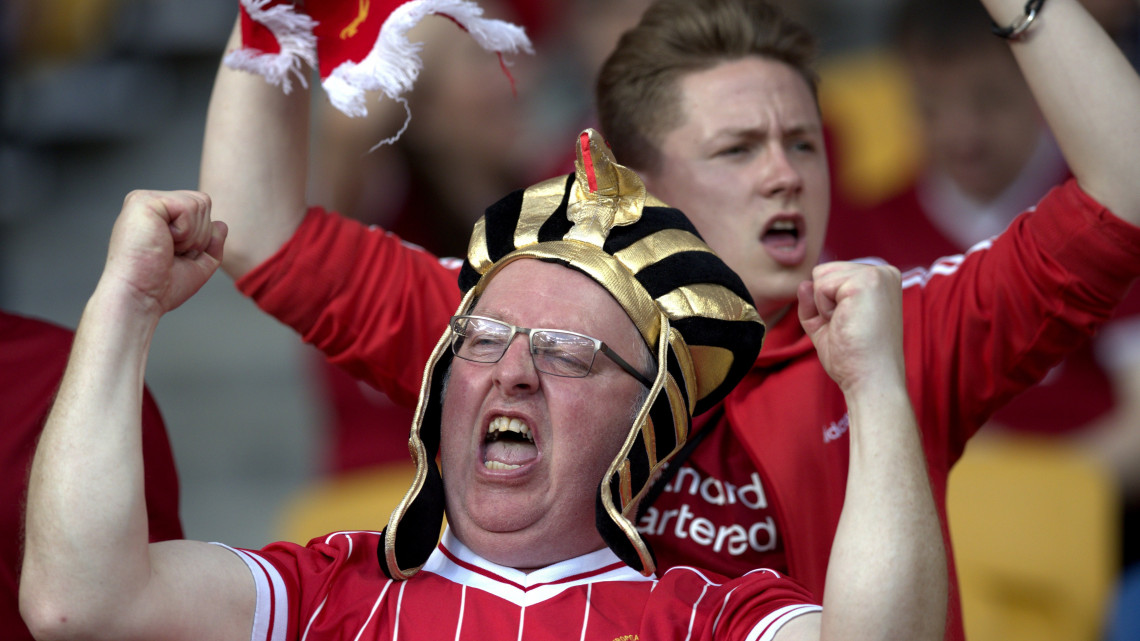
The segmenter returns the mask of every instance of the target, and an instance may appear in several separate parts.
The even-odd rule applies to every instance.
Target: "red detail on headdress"
[[[587,133],[583,132],[580,136],[580,142],[584,172],[586,173],[589,189],[592,193],[596,193],[598,188],[594,165],[591,152],[589,145],[589,137]]]

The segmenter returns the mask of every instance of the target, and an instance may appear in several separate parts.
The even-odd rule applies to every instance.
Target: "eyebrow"
[[[762,138],[769,137],[773,130],[769,127],[745,127],[739,128],[724,129],[715,133],[713,137],[733,137]],[[822,135],[823,127],[821,123],[808,123],[797,124],[777,131],[783,137],[791,137],[810,134]]]
[[[479,309],[478,300],[476,300],[464,314],[482,316],[514,325],[519,325],[513,315],[500,308],[491,308]]]

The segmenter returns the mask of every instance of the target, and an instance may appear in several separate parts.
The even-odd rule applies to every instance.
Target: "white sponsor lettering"
[[[753,509],[766,509],[768,505],[764,491],[758,473],[754,472],[751,475],[751,483],[739,489],[738,495],[741,501],[744,505]]]
[[[710,548],[717,553],[725,552],[733,556],[738,556],[751,549],[756,552],[769,552],[777,547],[777,534],[774,520],[770,515],[750,525],[747,529],[742,524],[722,525],[718,526],[705,517],[696,517],[686,503],[678,509],[660,510],[654,507],[648,508],[639,523],[638,529],[642,534],[661,536],[667,535],[672,523],[671,534],[679,539],[690,539],[696,544]]]
[[[750,528],[748,533],[750,546],[757,551],[764,552],[770,551],[776,547],[777,540],[775,524],[771,516],[769,516],[763,521],[757,522]],[[762,531],[765,535],[766,541],[762,543],[759,535]]]
[[[768,552],[777,548],[777,535],[775,522],[771,514],[751,524],[737,523],[718,525],[708,518],[696,515],[687,503],[676,509],[661,509],[649,506],[637,525],[640,533],[652,536],[673,536],[679,539],[690,539],[696,544],[710,548],[717,553],[725,552],[733,556],[742,555],[750,549],[756,552]],[[748,485],[740,486],[712,477],[703,477],[701,472],[685,464],[679,469],[675,478],[664,488],[664,492],[698,497],[707,504],[718,506],[739,504],[752,510],[768,509],[767,497],[758,472],[751,472]],[[722,512],[727,518],[737,520],[742,514],[738,509],[734,514],[731,510]]]
[[[716,529],[708,519],[702,517],[698,517],[693,520],[689,530],[689,534],[696,543],[703,546],[710,546],[713,542],[716,533]]]
[[[688,465],[681,467],[674,479],[663,490],[668,493],[686,493],[692,496],[699,496],[709,504],[720,506],[740,503],[752,509],[764,509],[768,506],[763,486],[757,472],[751,472],[751,482],[743,487],[739,487],[712,477],[702,479],[700,473]]]

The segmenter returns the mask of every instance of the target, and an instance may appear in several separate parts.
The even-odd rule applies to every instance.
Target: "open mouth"
[[[798,267],[806,257],[806,235],[805,222],[802,216],[797,214],[785,214],[773,218],[766,227],[761,235],[760,241],[769,254],[777,263],[786,267]]]
[[[763,233],[761,239],[764,244],[772,249],[793,249],[800,239],[801,233],[799,226],[796,220],[785,218],[774,220]]]
[[[519,419],[502,416],[497,416],[491,421],[485,438],[483,450],[484,467],[491,470],[510,470],[519,468],[537,458],[538,452],[529,426]]]

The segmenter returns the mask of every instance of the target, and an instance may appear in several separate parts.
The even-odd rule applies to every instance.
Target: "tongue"
[[[509,465],[524,465],[537,457],[537,448],[530,442],[507,441],[503,440],[487,443],[485,450],[485,460],[498,462]]]
[[[768,247],[774,249],[789,249],[794,248],[798,240],[797,235],[791,232],[770,231],[763,236],[762,241]]]

